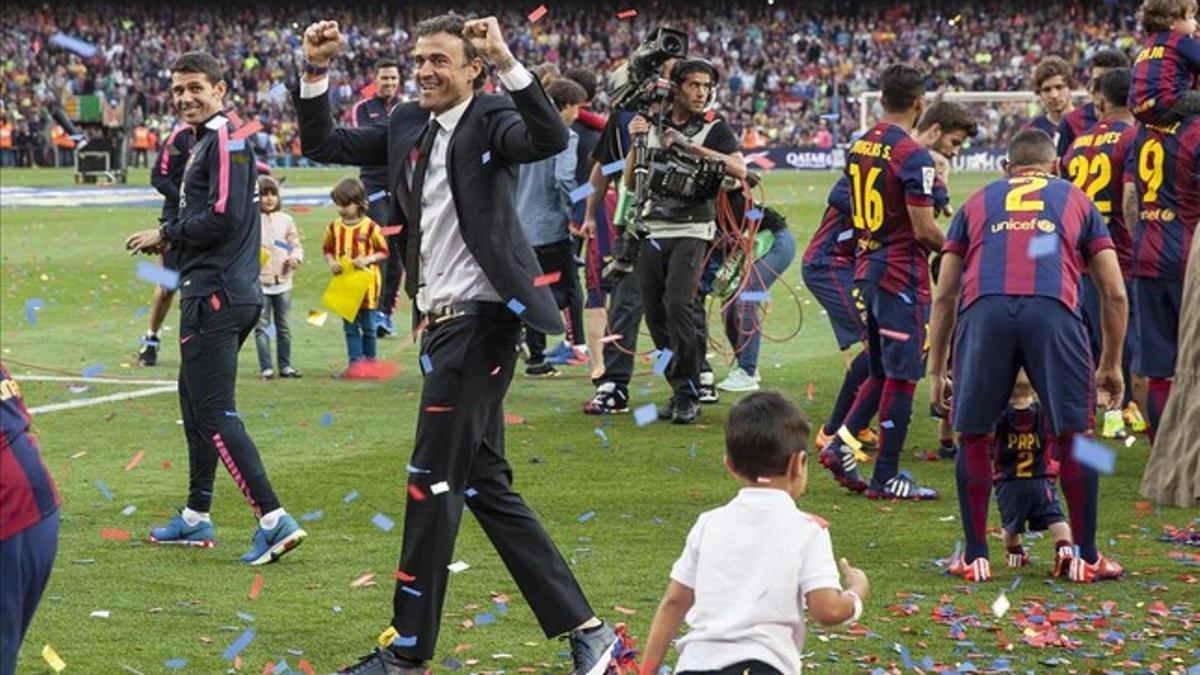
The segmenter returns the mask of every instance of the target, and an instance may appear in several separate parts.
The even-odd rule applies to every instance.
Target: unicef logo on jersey
[[[1037,220],[1037,229],[1044,233],[1049,234],[1055,232],[1056,226],[1054,222],[1044,219]]]
[[[996,234],[1003,232],[1016,232],[1037,230],[1043,233],[1050,234],[1056,232],[1056,223],[1047,219],[1030,218],[1025,220],[1005,220],[994,223],[991,227],[991,233]]]

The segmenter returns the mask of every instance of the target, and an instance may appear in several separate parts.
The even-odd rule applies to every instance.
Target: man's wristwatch
[[[305,62],[304,69],[305,74],[315,77],[326,76],[330,69],[328,65],[320,66],[315,65],[310,62]]]

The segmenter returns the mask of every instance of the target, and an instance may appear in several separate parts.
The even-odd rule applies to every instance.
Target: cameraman
[[[673,153],[722,162],[724,174],[740,180],[746,177],[746,168],[737,141],[726,122],[708,110],[718,79],[716,69],[704,59],[686,59],[677,61],[671,71],[672,95],[663,114],[662,134],[643,115],[634,116],[627,126],[632,137],[645,134],[650,163],[649,189],[641,213],[643,235],[637,271],[646,320],[657,349],[673,351],[665,372],[674,392],[670,403],[659,411],[659,417],[680,424],[693,424],[699,413],[699,374],[702,351],[693,316],[703,258],[716,229],[716,200],[720,190],[720,181],[704,180],[704,186],[688,194],[680,194],[658,181],[661,163]],[[628,154],[624,180],[628,189],[636,190],[635,173],[639,153]]]

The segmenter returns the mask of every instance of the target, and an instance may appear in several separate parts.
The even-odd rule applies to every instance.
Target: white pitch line
[[[18,382],[22,380],[37,381],[81,383],[114,384],[143,385],[170,385],[174,386],[177,384],[175,380],[127,379],[106,378],[98,377],[81,377],[42,375],[13,375]]]
[[[166,393],[174,393],[178,387],[173,383],[168,386],[163,386],[120,393],[93,398],[81,399],[60,403],[51,404],[29,408],[28,412],[32,415],[96,405],[109,402],[120,401]]]

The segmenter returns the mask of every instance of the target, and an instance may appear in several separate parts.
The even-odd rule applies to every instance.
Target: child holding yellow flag
[[[326,228],[322,246],[323,253],[333,275],[324,297],[324,303],[342,317],[350,365],[365,359],[374,360],[376,356],[376,309],[380,297],[382,276],[378,264],[387,258],[387,244],[378,224],[366,216],[368,203],[365,187],[358,178],[349,177],[340,181],[332,190],[331,196],[339,215]]]

